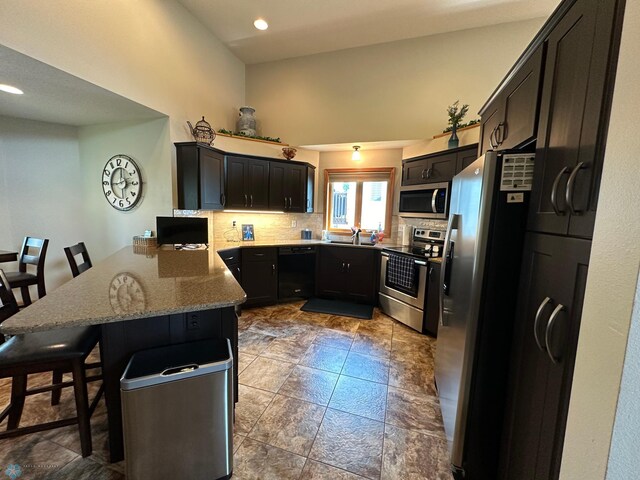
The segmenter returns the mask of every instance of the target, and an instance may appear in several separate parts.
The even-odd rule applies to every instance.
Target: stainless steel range
[[[438,258],[442,256],[445,235],[444,231],[414,228],[410,245],[403,247],[383,247],[382,256],[379,295],[380,306],[383,312],[399,321],[420,332],[424,332],[424,315],[426,291],[429,269],[428,262],[429,258]]]

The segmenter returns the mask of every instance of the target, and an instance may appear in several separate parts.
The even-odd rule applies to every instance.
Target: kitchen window
[[[365,232],[371,232],[377,229],[389,236],[390,232],[392,211],[394,176],[394,167],[388,168],[350,169],[325,169],[325,229],[338,234],[350,234],[352,225],[360,228]]]

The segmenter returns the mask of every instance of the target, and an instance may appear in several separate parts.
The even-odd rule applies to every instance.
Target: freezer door
[[[441,273],[441,308],[435,364],[435,375],[452,465],[458,468],[462,467],[469,385],[473,368],[473,353],[486,248],[497,159],[494,152],[489,152],[470,165],[453,179],[449,222],[444,250],[445,257]]]

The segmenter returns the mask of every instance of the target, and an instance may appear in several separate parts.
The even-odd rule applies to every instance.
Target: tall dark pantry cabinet
[[[557,479],[559,475],[587,273],[619,43],[624,0],[565,0],[557,9],[525,53],[543,49],[543,55],[537,123],[535,170],[527,223],[509,375],[507,405],[504,419],[499,478],[503,480],[542,480]],[[483,137],[495,139],[496,132],[482,132]],[[487,117],[487,127],[494,125]]]

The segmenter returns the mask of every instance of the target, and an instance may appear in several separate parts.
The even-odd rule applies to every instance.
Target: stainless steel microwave
[[[448,215],[450,186],[450,182],[405,186],[400,188],[399,211],[399,217],[423,218],[446,219]]]

